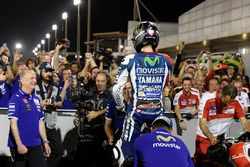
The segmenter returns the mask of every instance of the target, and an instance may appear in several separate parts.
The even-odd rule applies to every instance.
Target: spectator
[[[75,61],[74,61],[70,63],[70,69],[72,73],[72,79],[76,79],[77,80],[79,78],[78,75],[80,71],[81,68],[79,62]]]
[[[59,92],[61,96],[63,102],[62,107],[64,109],[75,109],[75,107],[72,103],[70,99],[71,94],[70,92],[72,91],[71,86],[72,79],[71,78],[72,76],[70,68],[66,68],[62,70],[62,81],[60,83],[59,88]]]
[[[7,108],[8,106],[8,101],[10,97],[10,90],[8,82],[7,83],[6,68],[4,71],[4,66],[0,61],[0,107],[4,107]]]
[[[199,116],[200,120],[199,121],[199,125],[197,128],[195,159],[196,166],[205,166],[204,161],[207,160],[207,150],[210,145],[214,145],[219,139],[224,137],[225,134],[228,130],[232,122],[233,118],[238,117],[245,131],[250,131],[250,125],[246,118],[243,110],[239,103],[235,98],[237,95],[237,89],[232,86],[225,86],[221,92],[214,92],[213,95],[208,98],[204,98],[205,102],[200,102],[206,105],[201,105],[200,110]]]
[[[121,62],[120,63],[119,58],[113,58],[112,61],[111,67],[112,65],[112,67],[109,73],[109,75],[112,81],[112,83],[116,83],[116,77],[118,73],[120,64]]]
[[[234,65],[228,64],[227,67],[226,74],[230,80],[232,80],[236,78],[235,68]]]
[[[208,82],[208,92],[212,93],[219,90],[220,88],[220,82],[218,78],[214,77],[212,78],[210,78]]]
[[[243,92],[242,89],[242,81],[238,80],[237,80],[233,81],[234,88],[235,87],[237,90],[237,95],[235,99],[238,100],[245,113],[247,113],[250,106],[250,101],[247,93]]]
[[[17,92],[21,87],[21,84],[19,75],[26,67],[26,65],[22,62],[18,62],[16,65],[16,75],[13,82],[12,83],[11,90],[10,88],[11,94],[11,96]],[[14,64],[13,65],[14,67]]]
[[[35,71],[36,67],[36,61],[32,58],[28,58],[26,61],[26,66],[31,69],[34,69]]]
[[[230,84],[230,83],[229,79],[222,79],[220,83],[220,89],[222,89],[226,86]]]
[[[24,69],[20,74],[20,78],[22,85],[21,89],[16,93],[12,97],[9,102],[8,114],[10,121],[10,130],[8,142],[8,146],[10,147],[11,155],[14,161],[14,167],[27,167],[29,166],[34,167],[47,167],[44,155],[44,152],[46,157],[49,157],[51,152],[50,148],[48,144],[49,142],[47,139],[46,132],[43,120],[44,118],[40,103],[38,97],[37,98],[33,92],[36,84],[36,74],[33,70],[29,69]],[[42,146],[44,146],[44,150],[42,150]]]
[[[250,85],[249,77],[246,75],[245,74],[242,78],[243,86],[243,91],[247,93],[249,93]]]
[[[126,56],[121,64],[119,74],[116,85],[114,85],[113,90],[114,97],[116,101],[118,111],[119,110],[125,110],[124,99],[122,92],[124,86],[129,77],[131,79],[133,96],[134,100],[132,106],[127,110],[122,137],[122,151],[125,158],[131,154],[134,141],[140,134],[141,127],[144,122],[148,122],[150,123],[160,114],[164,112],[163,104],[162,99],[162,92],[164,87],[170,85],[171,74],[172,68],[172,62],[171,58],[167,55],[156,53],[155,50],[158,44],[159,40],[159,31],[155,24],[151,22],[142,22],[137,26],[135,28],[133,34],[133,43],[137,53]]]
[[[172,130],[173,125],[172,121],[166,116],[160,115],[153,121],[152,126],[152,133],[145,134],[136,139],[134,149],[134,166],[147,167],[164,167],[168,166],[175,167],[193,167],[194,165],[189,153],[188,149],[182,140],[170,134]]]

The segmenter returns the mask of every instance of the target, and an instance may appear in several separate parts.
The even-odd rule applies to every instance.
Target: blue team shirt
[[[113,132],[115,132],[120,128],[122,128],[124,119],[124,116],[119,116],[118,113],[119,111],[117,110],[115,101],[113,98],[108,102],[107,107],[106,116],[105,114],[106,119],[108,119],[112,120],[112,128]]]
[[[194,167],[194,165],[189,153],[189,152],[186,146],[180,139],[176,137],[171,135],[167,130],[160,128],[155,131],[151,133],[145,134],[140,137],[136,139],[134,147],[134,166],[153,167]]]
[[[41,145],[41,140],[39,130],[39,120],[43,119],[44,117],[40,103],[39,98],[34,95],[36,94],[29,95],[24,92],[21,89],[13,95],[9,101],[8,114],[8,118],[11,119],[17,119],[18,123],[18,128],[20,137],[23,144],[28,147],[36,146]],[[9,135],[8,144],[9,147],[14,147],[15,145],[15,140],[10,131]]]
[[[70,96],[71,92],[71,88],[69,86],[66,91],[66,94],[62,104],[62,107],[60,108],[65,109],[75,109],[75,107],[71,101],[70,98],[71,98]],[[64,82],[61,78],[60,80],[59,87],[58,86],[59,90],[59,94],[61,94],[64,84]]]
[[[1,93],[0,98],[0,107],[4,107],[7,108],[8,106],[8,101],[10,97],[10,91],[9,86],[6,81],[0,81],[1,82],[0,87],[0,95]]]
[[[20,80],[19,73],[15,78],[12,84],[10,91],[11,96],[15,94],[20,88]]]

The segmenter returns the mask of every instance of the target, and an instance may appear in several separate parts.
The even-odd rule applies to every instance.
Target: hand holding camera
[[[45,99],[45,106],[54,106],[55,101],[51,98],[49,99]]]

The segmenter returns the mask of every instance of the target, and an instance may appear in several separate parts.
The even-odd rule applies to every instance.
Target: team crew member
[[[176,94],[173,101],[173,105],[175,106],[175,112],[179,121],[180,127],[185,130],[187,129],[184,121],[182,118],[181,113],[189,113],[192,115],[196,115],[198,112],[199,107],[200,99],[199,91],[191,88],[192,84],[192,79],[187,77],[184,77],[182,83],[183,90],[182,90]]]
[[[125,113],[121,111],[117,110],[115,100],[113,99],[109,101],[107,105],[107,109],[105,117],[105,121],[104,128],[106,135],[107,135],[109,144],[111,145],[115,144],[120,151],[121,151],[121,140],[119,140],[121,136],[122,128],[125,116]],[[128,81],[125,85],[124,89],[123,90],[124,99],[127,107],[128,105],[129,107],[131,100],[131,91],[132,89],[130,81]],[[121,164],[124,160],[124,156],[123,158],[122,154],[118,160],[118,163]],[[113,151],[115,156],[117,151]]]
[[[195,162],[197,166],[204,166],[203,161],[207,159],[207,150],[209,146],[215,144],[219,139],[224,137],[224,135],[228,130],[234,118],[239,118],[244,130],[250,131],[250,125],[245,116],[243,109],[239,103],[235,98],[237,94],[236,88],[231,86],[225,86],[222,90],[222,92],[214,92],[214,94],[208,98],[203,98],[207,101],[200,103],[204,104],[200,110],[198,116],[200,118],[199,123],[196,134],[197,134],[196,139],[196,143]]]
[[[176,137],[171,135],[173,124],[171,120],[166,116],[162,115],[157,117],[152,124],[152,132],[143,135],[137,139],[136,138],[134,149],[134,166],[147,167],[193,167],[194,165],[187,148],[183,141]]]
[[[163,109],[162,94],[164,87],[169,84],[170,80],[170,76],[172,68],[172,60],[166,55],[155,52],[155,48],[157,47],[159,40],[159,31],[155,24],[151,22],[141,22],[135,29],[133,33],[133,42],[135,49],[138,53],[126,56],[122,62],[118,73],[117,84],[113,88],[113,92],[116,103],[119,110],[125,109],[124,104],[122,90],[129,77],[131,79],[132,87],[132,92],[133,100],[132,107],[128,108],[123,129],[122,140],[122,148],[123,154],[125,158],[132,153],[132,147],[135,139],[140,135],[141,125],[145,122],[152,122],[159,114],[163,113]]]
[[[21,89],[13,95],[9,102],[8,115],[10,122],[10,130],[8,142],[8,146],[10,147],[11,155],[14,161],[14,166],[17,167],[46,167],[46,163],[44,155],[44,151],[47,158],[50,154],[50,148],[48,144],[45,127],[43,120],[44,117],[43,114],[39,99],[32,93],[35,87],[36,83],[36,74],[33,70],[29,69],[24,69],[20,74],[21,85],[22,85]],[[45,150],[42,150],[42,144]]]

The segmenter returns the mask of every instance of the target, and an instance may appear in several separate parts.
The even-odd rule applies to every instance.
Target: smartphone
[[[3,43],[2,47],[7,48],[7,43]]]

